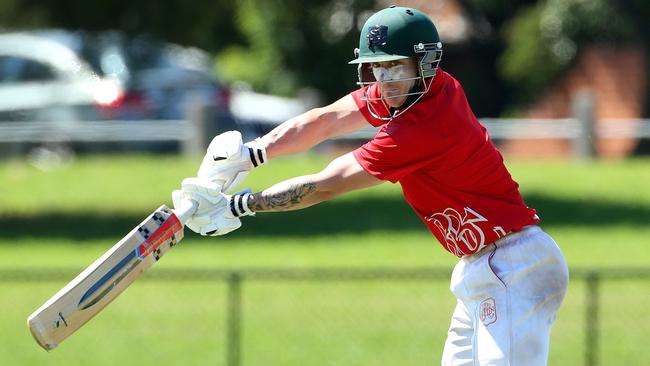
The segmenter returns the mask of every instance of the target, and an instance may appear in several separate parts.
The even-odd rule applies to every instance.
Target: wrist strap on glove
[[[251,141],[244,144],[248,149],[250,159],[254,167],[257,167],[267,162],[267,158],[266,149],[262,145],[260,141],[256,139],[256,140]]]
[[[229,206],[232,214],[236,217],[245,216],[252,216],[256,214],[248,207],[248,202],[249,198],[252,194],[248,192],[244,193],[239,193],[232,195],[229,202]]]

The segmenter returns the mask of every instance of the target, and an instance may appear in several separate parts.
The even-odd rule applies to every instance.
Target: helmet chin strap
[[[411,89],[410,88],[409,94],[400,107],[404,105],[409,105],[409,106],[417,102],[421,96],[422,95],[427,92],[422,92],[422,89],[421,80],[417,80],[416,82]]]
[[[409,106],[415,103],[419,98],[421,94],[420,85],[419,79],[414,86],[409,90],[408,94],[400,106],[396,107],[392,107],[387,104],[384,97],[382,98],[382,102],[386,107],[389,112],[392,116],[396,111],[399,111],[401,107],[405,105]]]
[[[434,77],[428,77],[429,81],[424,80],[424,82],[419,78],[407,94],[407,97],[400,106],[408,105],[402,109],[391,107],[386,103],[385,99],[382,95],[381,100],[382,104],[389,115],[389,117],[383,117],[372,107],[372,103],[368,103],[368,109],[372,116],[375,118],[386,121],[390,121],[404,113],[414,105],[428,92],[433,81]],[[367,100],[371,100],[366,96]]]

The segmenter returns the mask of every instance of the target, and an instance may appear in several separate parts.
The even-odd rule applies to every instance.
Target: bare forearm
[[[268,158],[304,152],[321,142],[333,137],[357,130],[367,125],[367,123],[350,95],[347,95],[337,101],[325,107],[313,109],[283,123],[261,138],[262,144],[265,146]]]
[[[382,181],[367,173],[356,161],[352,153],[348,153],[334,160],[322,171],[316,174],[298,177],[281,182],[263,191],[249,196],[247,203],[248,208],[254,212],[267,211],[285,211],[301,209],[336,197],[350,191],[370,187],[381,183]]]
[[[313,181],[310,176],[304,176],[291,179],[277,184],[261,192],[253,194],[249,199],[248,206],[251,210],[256,212],[267,211],[287,211],[305,208],[321,202],[332,197],[331,193],[319,190],[318,184]]]
[[[268,157],[271,158],[303,152],[308,150],[327,138],[326,127],[327,124],[324,120],[318,109],[313,109],[299,116],[293,118],[278,126],[261,138],[262,141],[265,146]]]

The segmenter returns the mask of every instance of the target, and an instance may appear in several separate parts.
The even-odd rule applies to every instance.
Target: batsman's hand
[[[241,220],[231,212],[230,204],[231,196],[222,193],[222,185],[209,180],[201,178],[185,178],[182,183],[182,189],[173,191],[172,198],[175,208],[180,208],[182,204],[182,199],[189,199],[198,203],[197,209],[190,219],[186,222],[186,226],[193,231],[204,236],[217,236],[224,235],[241,227]]]
[[[244,144],[242,138],[240,131],[228,131],[217,136],[213,139],[208,148],[198,172],[198,177],[208,179],[216,183],[221,185],[223,192],[230,192],[244,179],[252,168],[263,164],[267,161],[266,150],[259,141],[255,140]]]

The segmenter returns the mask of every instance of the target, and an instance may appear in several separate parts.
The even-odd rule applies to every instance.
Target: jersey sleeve
[[[439,157],[439,153],[436,148],[435,142],[423,143],[423,136],[417,136],[417,131],[401,132],[393,126],[384,126],[377,134],[375,138],[353,151],[353,155],[359,164],[370,174],[382,180],[386,180],[395,183],[407,175],[427,165],[434,164]]]

